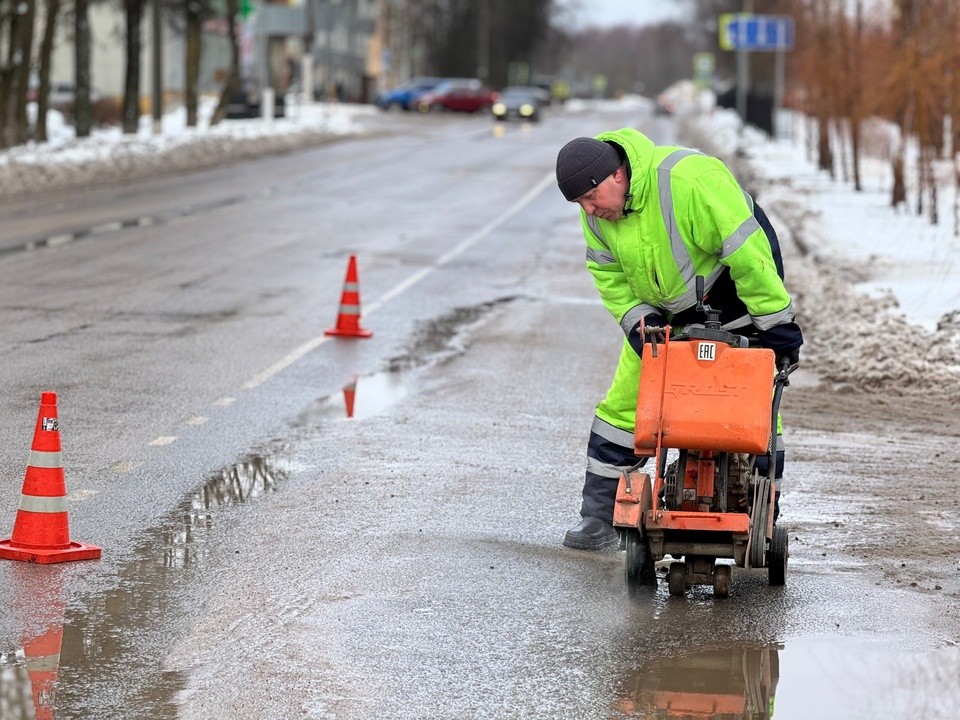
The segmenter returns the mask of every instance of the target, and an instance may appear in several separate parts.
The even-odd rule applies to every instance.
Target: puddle
[[[345,418],[352,421],[357,421],[377,415],[400,401],[411,392],[414,381],[413,373],[390,371],[385,371],[371,375],[355,377],[343,387],[342,391],[322,398],[302,413],[292,425],[299,428],[308,427],[327,421]]]
[[[213,526],[217,511],[248,502],[280,488],[289,471],[288,464],[278,457],[255,456],[250,457],[210,478],[181,508],[179,523],[172,522],[159,530],[163,540],[163,566],[169,568],[187,568],[195,562],[199,544],[203,542],[206,534]]]
[[[252,455],[208,478],[201,488],[189,496],[136,546],[133,559],[121,567],[112,589],[91,599],[86,607],[76,611],[51,610],[49,602],[28,608],[28,601],[60,597],[59,575],[25,564],[15,569],[20,583],[14,603],[18,602],[25,624],[46,626],[22,637],[18,648],[0,648],[0,719],[54,718],[59,708],[70,717],[100,717],[107,702],[105,692],[121,707],[138,707],[145,718],[176,718],[176,694],[182,685],[180,673],[161,670],[156,654],[174,640],[178,623],[189,624],[192,603],[185,576],[195,579],[200,569],[216,571],[203,565],[208,553],[220,549],[217,544],[205,545],[215,528],[230,526],[225,512],[281,489],[293,468],[280,447],[271,454]],[[156,637],[156,628],[165,628],[168,636]],[[68,677],[58,684],[58,676]]]
[[[960,648],[950,647],[928,653],[910,654],[886,643],[839,639],[800,639],[784,643],[692,652],[678,657],[662,658],[633,672],[621,682],[613,708],[616,716],[630,718],[696,718],[706,720],[811,720],[873,720],[914,717],[930,720],[953,720],[960,710]]]
[[[384,372],[355,379],[343,389],[343,407],[346,417],[358,420],[373,416],[401,400],[410,393],[410,388],[403,373]]]

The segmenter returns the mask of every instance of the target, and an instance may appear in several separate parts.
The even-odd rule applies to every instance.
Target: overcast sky
[[[639,25],[655,23],[668,19],[675,19],[683,17],[683,3],[676,0],[563,0],[563,4],[574,10],[572,17],[577,27],[592,25],[610,26],[620,24],[635,24]]]

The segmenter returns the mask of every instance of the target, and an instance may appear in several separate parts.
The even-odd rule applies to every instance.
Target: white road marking
[[[544,177],[509,209],[497,218],[481,228],[442,256],[432,265],[419,270],[383,295],[376,301],[366,307],[365,315],[369,315],[400,294],[412,287],[483,239],[526,207],[552,183],[555,182],[555,175],[551,172]],[[302,345],[264,370],[243,383],[242,389],[254,389],[292,364],[329,340],[330,336],[321,336],[312,339]]]
[[[153,446],[163,446],[171,444],[179,438],[176,436],[161,436],[147,444]]]

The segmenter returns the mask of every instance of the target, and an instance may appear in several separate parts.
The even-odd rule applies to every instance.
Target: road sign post
[[[782,103],[784,64],[784,52],[793,50],[795,28],[793,18],[785,15],[759,15],[748,13],[721,14],[718,27],[720,47],[725,50],[737,51],[740,58],[744,58],[745,52],[776,52],[775,91],[775,98],[773,118],[774,126],[774,135],[776,135],[776,117]],[[742,120],[746,123],[746,98],[747,88],[739,86],[747,84],[742,78],[738,78],[738,110]]]

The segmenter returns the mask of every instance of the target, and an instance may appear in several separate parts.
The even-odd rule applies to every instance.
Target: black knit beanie
[[[622,164],[619,154],[613,145],[588,137],[578,137],[566,144],[560,151],[557,158],[556,173],[559,188],[568,201],[574,200],[592,189],[614,172]]]

